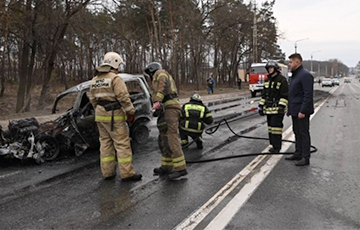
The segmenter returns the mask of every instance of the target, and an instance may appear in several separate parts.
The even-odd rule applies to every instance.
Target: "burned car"
[[[40,133],[40,125],[35,118],[26,118],[26,119],[10,121],[8,126],[8,130],[4,131],[0,125],[0,156],[6,158],[16,158],[21,160],[30,159],[34,159],[37,163],[41,163],[46,160],[51,159],[54,155],[57,156],[59,152],[59,146],[57,141],[54,137]]]
[[[86,93],[90,90],[90,81],[86,81],[59,94],[53,103],[52,113],[57,113],[57,106],[62,99],[71,94],[75,94],[76,98],[73,107],[71,108],[54,122],[58,124],[63,116],[67,117],[66,122],[71,119],[72,126],[74,129],[71,134],[67,134],[67,130],[63,130],[61,136],[64,136],[68,140],[76,139],[76,142],[70,144],[75,146],[75,151],[79,148],[89,146],[94,147],[99,145],[97,127],[95,121],[95,112]],[[138,143],[143,144],[147,142],[149,135],[149,130],[146,124],[151,120],[151,112],[152,106],[150,89],[143,75],[134,75],[122,73],[118,74],[124,81],[127,86],[130,96],[130,98],[136,110],[134,123],[129,125],[131,138]]]
[[[40,124],[35,120],[24,122],[26,119],[15,122],[16,131],[10,132],[10,123],[9,126],[9,131],[2,132],[4,137],[0,147],[0,155],[11,155],[17,158],[34,158],[33,152],[37,153],[36,158],[40,159],[36,161],[47,160],[54,160],[60,152],[69,152],[74,151],[75,155],[80,156],[87,148],[95,148],[99,147],[99,139],[97,127],[95,120],[95,111],[90,102],[87,93],[90,88],[90,81],[86,81],[66,90],[58,95],[55,100],[52,109],[52,113],[61,112],[60,105],[64,101],[70,101],[72,107],[63,112],[57,119]],[[124,81],[127,86],[131,100],[136,110],[134,123],[129,124],[131,140],[143,145],[148,141],[150,131],[147,124],[151,119],[152,111],[151,92],[144,76],[121,73],[119,75]],[[21,153],[13,147],[9,148],[12,142],[16,142],[18,146],[22,146]],[[24,130],[21,134],[18,130]],[[62,104],[68,105],[67,102]]]

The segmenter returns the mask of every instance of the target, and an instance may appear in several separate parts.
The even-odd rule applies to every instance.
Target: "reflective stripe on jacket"
[[[135,109],[130,99],[130,96],[128,92],[127,87],[123,79],[112,72],[102,73],[98,75],[92,79],[90,87],[90,91],[88,94],[90,101],[95,109],[95,121],[100,122],[111,122],[112,116],[112,111],[106,111],[104,107],[97,104],[100,101],[119,101],[122,107],[120,109],[114,110],[114,121],[124,121],[127,119],[126,114],[135,114]]]
[[[177,90],[175,82],[172,76],[166,71],[162,69],[160,69],[154,74],[153,79],[152,85],[154,94],[153,102],[163,102],[164,99],[166,95],[177,95]],[[165,101],[164,104],[165,107],[175,107],[180,108],[180,103],[178,99],[177,98],[173,98]]]
[[[263,109],[264,114],[278,114],[279,112],[279,108],[283,107],[282,108],[282,112],[285,112],[286,109],[288,104],[288,83],[285,77],[278,73],[277,75],[273,77],[269,77],[269,80],[264,83],[264,89],[262,95],[262,97],[259,104],[259,107]]]
[[[213,123],[213,119],[212,115],[208,109],[202,102],[194,100],[191,100],[191,101],[183,105],[182,108],[180,118],[180,128],[186,131],[196,133],[202,133],[205,126],[204,123],[209,124]]]

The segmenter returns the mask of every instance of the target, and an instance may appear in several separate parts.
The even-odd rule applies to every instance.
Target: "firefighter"
[[[136,174],[133,168],[132,159],[132,150],[130,144],[129,130],[126,121],[132,123],[135,118],[135,110],[132,103],[126,86],[122,78],[117,75],[119,67],[124,62],[120,55],[114,52],[106,53],[102,64],[95,69],[100,73],[92,79],[90,87],[89,98],[95,110],[95,119],[99,131],[100,151],[100,163],[102,174],[105,179],[111,179],[115,177],[118,163],[121,180],[125,182],[141,180],[142,174]],[[116,164],[115,150],[117,153],[117,162]]]
[[[198,149],[203,149],[202,133],[205,126],[204,124],[210,124],[214,121],[212,115],[206,106],[202,102],[200,94],[194,94],[190,99],[190,101],[182,106],[180,118],[180,134],[182,146],[185,147],[188,145],[188,136],[195,140]]]
[[[158,141],[160,150],[162,154],[161,162],[161,166],[154,169],[154,175],[168,175],[168,179],[173,180],[186,175],[187,174],[185,158],[180,144],[178,131],[181,106],[177,97],[177,89],[174,81],[171,75],[167,71],[163,69],[160,63],[152,62],[145,69],[143,73],[151,79],[154,96],[153,97],[153,109],[158,113],[159,111],[157,123],[159,134]]]
[[[288,84],[287,80],[281,73],[280,67],[277,62],[273,61],[269,61],[265,67],[268,72],[268,80],[265,82],[261,100],[259,104],[259,115],[267,115],[268,132],[270,144],[272,147],[269,151],[272,153],[276,153],[280,152],[282,143],[282,136],[283,120],[285,112],[287,108],[288,102]]]

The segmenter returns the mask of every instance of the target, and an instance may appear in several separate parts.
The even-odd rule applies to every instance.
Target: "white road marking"
[[[267,156],[264,155],[259,155],[252,161],[241,171],[231,180],[223,187],[211,198],[202,206],[194,212],[187,218],[173,229],[193,229],[222,201],[230,192],[234,190],[239,183],[250,173],[251,173],[254,168]]]
[[[336,87],[330,90],[329,93],[332,94],[335,92],[335,89],[336,91],[339,86],[336,86]]]
[[[218,229],[216,230],[224,229],[229,223],[235,215],[251,196],[261,184],[281,159],[283,155],[273,155],[265,164],[265,165],[261,167],[260,171],[253,176],[249,181],[234,197],[215,218],[209,223],[205,229],[209,230],[212,229]],[[310,117],[310,121],[311,120],[327,100],[327,98],[315,109],[314,114]],[[292,129],[292,125],[285,131],[288,133],[286,140],[294,140],[294,134],[291,134],[289,138],[289,130]],[[285,147],[285,152],[291,145],[291,143],[286,142],[283,146]],[[331,94],[338,88],[335,88]]]
[[[224,229],[238,211],[242,207],[264,180],[284,155],[273,155],[262,167],[259,172],[254,175],[249,181],[235,196],[226,206],[209,224],[205,229]],[[266,156],[260,155],[252,161],[230,181],[202,206],[191,214],[173,229],[184,229],[188,230],[195,229],[198,225],[214,208],[218,206],[225,197],[236,188],[236,187],[251,171],[265,159]],[[282,135],[288,139],[294,140],[294,136],[292,133],[292,125]],[[314,114],[310,117],[310,121],[328,99],[328,97],[319,104],[321,105],[316,104]],[[291,143],[285,142],[284,146],[286,150],[290,147]],[[267,152],[270,145],[262,151]],[[338,87],[331,91],[332,94]]]
[[[261,167],[260,171],[256,174],[250,179],[251,183],[246,184],[235,196],[217,216],[206,226],[205,230],[209,230],[214,229],[219,230],[225,228],[239,210],[246,202],[252,195],[272,170],[275,167],[282,157],[282,155],[273,155],[266,163],[265,165]]]
[[[229,223],[240,209],[253,194],[280,160],[283,155],[273,155],[260,169],[258,173],[257,173],[249,180],[250,182],[245,185],[213,220],[206,226],[205,230],[218,229],[216,230],[224,229]],[[285,143],[285,151],[291,146],[291,143]],[[290,140],[294,140],[294,135],[291,135]]]
[[[14,172],[2,175],[0,175],[0,179],[4,179],[4,178],[14,175],[18,174],[22,171],[16,171]]]

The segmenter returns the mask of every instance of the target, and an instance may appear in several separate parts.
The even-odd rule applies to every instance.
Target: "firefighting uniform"
[[[202,138],[201,136],[205,127],[204,123],[209,124],[213,123],[213,118],[211,113],[205,105],[201,101],[195,100],[191,100],[182,106],[180,118],[180,134],[182,146],[188,144],[188,136],[192,137],[197,142],[198,148],[202,147]]]
[[[118,163],[121,178],[127,178],[132,177],[135,173],[132,163],[132,150],[130,144],[129,129],[126,123],[127,118],[126,114],[133,115],[135,111],[126,86],[122,78],[111,72],[106,73],[101,73],[92,79],[90,87],[89,97],[90,101],[95,109],[95,120],[97,124],[99,132],[100,148],[100,164],[102,173],[104,177],[110,177],[116,175],[116,168]],[[121,108],[111,111],[105,111],[104,104],[116,101],[120,102]],[[116,164],[115,150],[117,153],[117,162]]]
[[[288,83],[285,77],[278,73],[272,78],[269,74],[269,79],[264,84],[264,88],[261,99],[259,105],[263,112],[267,117],[268,131],[270,143],[274,149],[280,150],[282,143],[283,121],[284,115],[287,108],[288,102]]]
[[[159,133],[159,137],[158,141],[160,150],[162,154],[161,163],[161,167],[167,171],[181,171],[186,169],[186,163],[184,155],[180,144],[178,131],[179,123],[180,111],[181,107],[179,101],[176,97],[177,97],[177,89],[174,81],[171,75],[166,71],[162,69],[158,69],[154,74],[152,83],[154,95],[153,102],[161,102],[163,106],[163,112],[159,116],[157,122]]]

